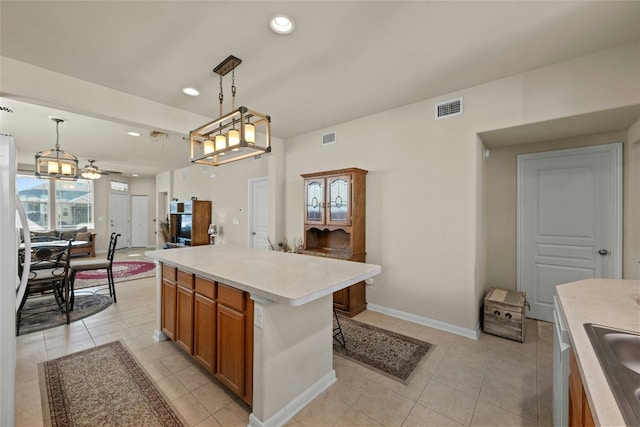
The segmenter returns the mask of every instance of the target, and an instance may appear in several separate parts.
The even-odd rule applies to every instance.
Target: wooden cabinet
[[[162,332],[168,337],[175,341],[176,315],[177,286],[176,277],[177,268],[162,264],[162,287],[161,324]]]
[[[208,228],[211,223],[211,201],[201,200],[189,200],[181,202],[171,202],[170,209],[170,231],[172,243],[176,243],[188,246],[204,245],[209,244]]]
[[[248,404],[252,406],[253,388],[253,301],[248,293],[223,284],[211,281],[180,270],[162,263],[162,331],[186,352],[193,356],[196,361]]]
[[[595,424],[590,407],[585,393],[577,362],[573,350],[570,350],[570,364],[569,387],[569,415],[568,419],[570,427],[593,427]]]
[[[194,323],[194,341],[193,356],[206,370],[213,374],[215,373],[216,357],[217,302],[215,301],[216,287],[216,283],[199,277],[195,277]]]
[[[304,226],[305,232],[303,254],[332,257],[365,263],[365,216],[366,170],[350,168],[307,174],[303,174],[305,189]],[[334,307],[342,314],[353,316],[366,309],[366,294],[364,281],[334,293]]]
[[[193,354],[194,309],[194,275],[189,273],[178,270],[177,274],[176,311],[176,327],[175,342],[189,354]]]
[[[250,403],[252,392],[253,344],[253,302],[249,297],[247,293],[219,283],[218,288],[217,331],[216,377],[236,394]]]

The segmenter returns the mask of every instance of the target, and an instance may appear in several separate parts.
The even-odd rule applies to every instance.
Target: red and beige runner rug
[[[130,261],[114,261],[112,269],[115,283],[152,277],[155,275],[155,263],[142,260],[132,260]],[[74,285],[74,289],[79,289],[96,286],[107,285],[107,281],[106,270],[91,270],[87,271],[82,271],[77,274]]]
[[[145,374],[134,358],[120,341],[116,341],[42,363],[38,365],[45,426],[171,426],[181,427],[185,425],[173,409]]]

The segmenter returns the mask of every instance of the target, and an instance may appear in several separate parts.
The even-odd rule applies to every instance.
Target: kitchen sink
[[[640,333],[622,330],[601,325],[587,323],[583,325],[589,338],[625,420],[628,425],[640,425]]]

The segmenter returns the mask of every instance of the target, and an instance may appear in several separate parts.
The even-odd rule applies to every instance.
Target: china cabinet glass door
[[[328,212],[327,225],[351,225],[350,195],[350,189],[351,185],[349,176],[337,176],[335,177],[328,177],[327,182],[328,192],[327,197],[329,201],[328,204]]]
[[[305,217],[305,223],[310,224],[324,224],[325,217],[324,214],[324,181],[323,177],[318,179],[310,179],[305,181],[306,202]]]

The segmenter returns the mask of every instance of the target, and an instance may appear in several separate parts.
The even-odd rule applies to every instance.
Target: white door
[[[249,180],[249,246],[255,248],[269,249],[268,238],[269,226],[268,203],[268,178],[263,178],[253,179]]]
[[[131,203],[132,209],[131,214],[132,218],[131,221],[132,225],[131,232],[131,247],[147,247],[148,223],[148,196],[144,196],[131,196]]]
[[[553,297],[556,285],[588,278],[620,278],[622,262],[622,240],[621,236],[622,214],[622,144],[608,144],[598,146],[523,155],[518,156],[517,164],[518,168],[518,289],[525,291],[531,308],[528,317],[553,322]]]
[[[117,242],[117,249],[123,248],[129,246],[129,194],[114,193],[110,193],[109,211],[110,217],[110,233],[115,232],[121,234]]]

